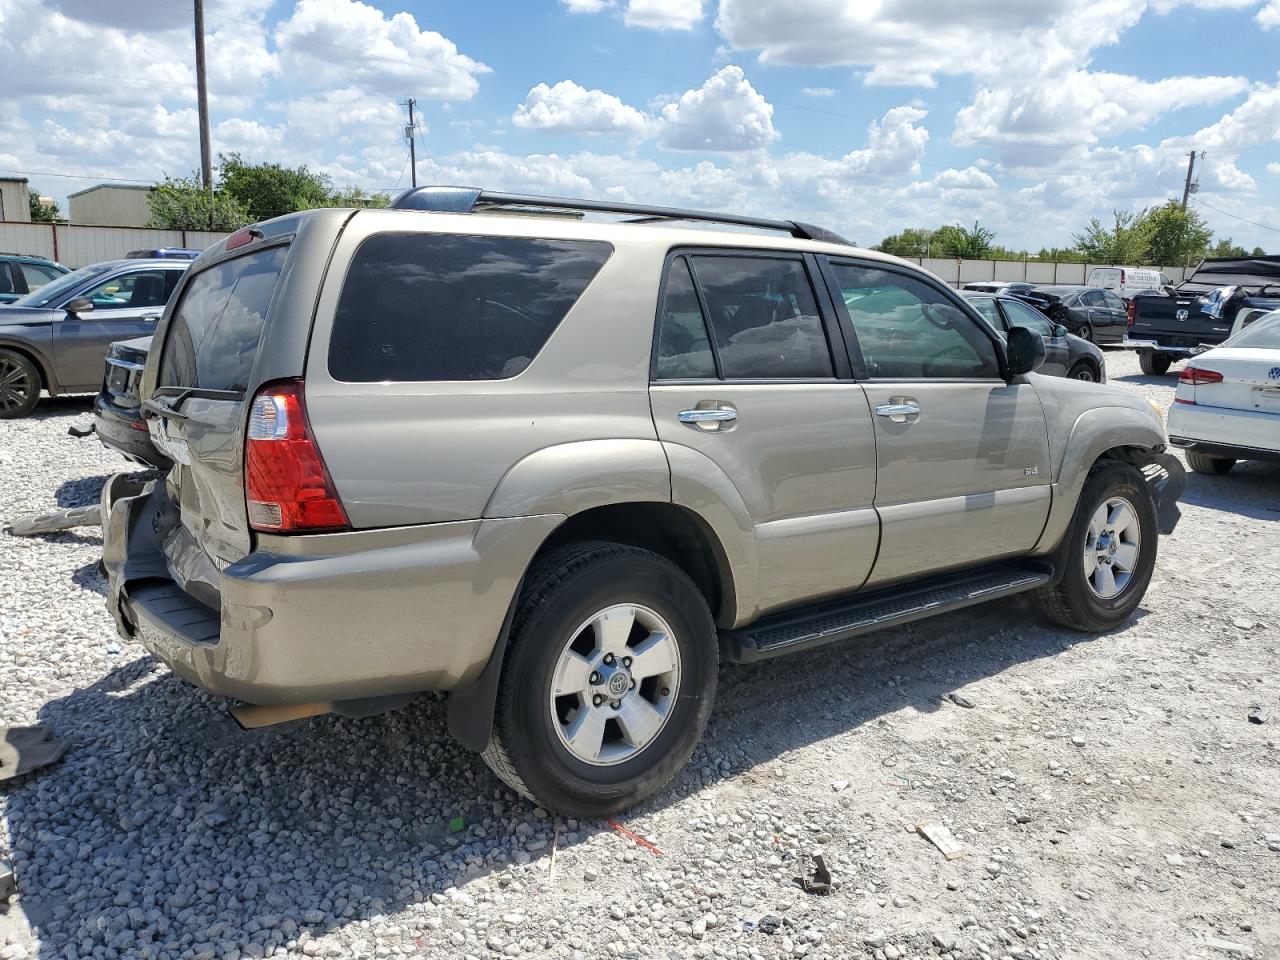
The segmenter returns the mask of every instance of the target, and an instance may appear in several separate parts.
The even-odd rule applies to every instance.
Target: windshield
[[[1280,349],[1280,309],[1264,315],[1224,342],[1221,346],[1260,349]]]
[[[109,270],[109,265],[96,265],[82,268],[64,275],[14,301],[12,306],[37,307],[45,307],[57,301],[84,282]]]

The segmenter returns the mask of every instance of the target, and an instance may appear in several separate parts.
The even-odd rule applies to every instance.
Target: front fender
[[[1057,442],[1053,457],[1057,465],[1052,504],[1045,528],[1034,552],[1043,553],[1053,549],[1065,534],[1090,471],[1099,458],[1108,453],[1141,467],[1148,462],[1164,464],[1162,456],[1167,438],[1159,422],[1129,407],[1103,406],[1084,411],[1075,419],[1065,437]],[[1179,481],[1182,475],[1180,465],[1174,460]],[[1180,495],[1182,483],[1175,481],[1176,493]],[[1157,496],[1158,502],[1166,498],[1161,494]],[[1051,435],[1051,446],[1055,438]]]

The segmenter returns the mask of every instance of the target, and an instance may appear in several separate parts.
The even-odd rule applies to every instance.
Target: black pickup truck
[[[1164,375],[1172,362],[1192,356],[1220,343],[1230,335],[1236,317],[1243,309],[1266,311],[1280,308],[1280,256],[1260,256],[1247,258],[1209,258],[1202,260],[1193,273],[1169,294],[1141,294],[1132,298],[1128,307],[1127,334],[1121,345],[1138,350],[1140,365],[1145,374]],[[1223,287],[1236,287],[1234,293],[1219,310],[1206,311],[1204,299]]]

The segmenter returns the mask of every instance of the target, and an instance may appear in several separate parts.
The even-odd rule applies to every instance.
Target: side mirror
[[[94,310],[94,302],[88,297],[76,297],[67,303],[64,308],[69,313],[78,314]]]
[[[1046,359],[1046,351],[1043,338],[1040,334],[1026,327],[1014,325],[1008,330],[1006,354],[1008,372],[1011,377],[1031,372],[1040,367]]]
[[[1065,326],[1061,324],[1053,324],[1052,334],[1055,338],[1059,338],[1067,336],[1069,332]]]

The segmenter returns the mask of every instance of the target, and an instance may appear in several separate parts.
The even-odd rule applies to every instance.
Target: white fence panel
[[[924,258],[919,261],[924,268],[934,273],[941,279],[954,286],[959,282],[959,261],[953,259],[937,258]]]
[[[185,241],[182,245],[187,248],[203,250],[229,235],[228,233],[220,232],[192,231],[184,231]]]
[[[1037,285],[1050,285],[1056,283],[1057,263],[1044,261],[1026,261],[1025,266],[1025,281]]]
[[[993,279],[1002,282],[1020,282],[1025,280],[1026,268],[1026,261],[1018,261],[1000,260],[993,263]]]
[[[994,261],[986,260],[958,260],[958,280],[961,284],[970,282],[989,281],[993,280]]]
[[[47,224],[20,222],[0,222],[0,252],[26,254],[55,259],[55,249],[53,228]]]
[[[58,228],[59,257],[66,265],[76,267],[98,262],[123,258],[130,251],[136,249],[182,246],[182,232],[113,227],[68,226]]]
[[[1056,277],[1054,283],[1059,284],[1084,284],[1086,275],[1085,264],[1079,263],[1056,263]]]

